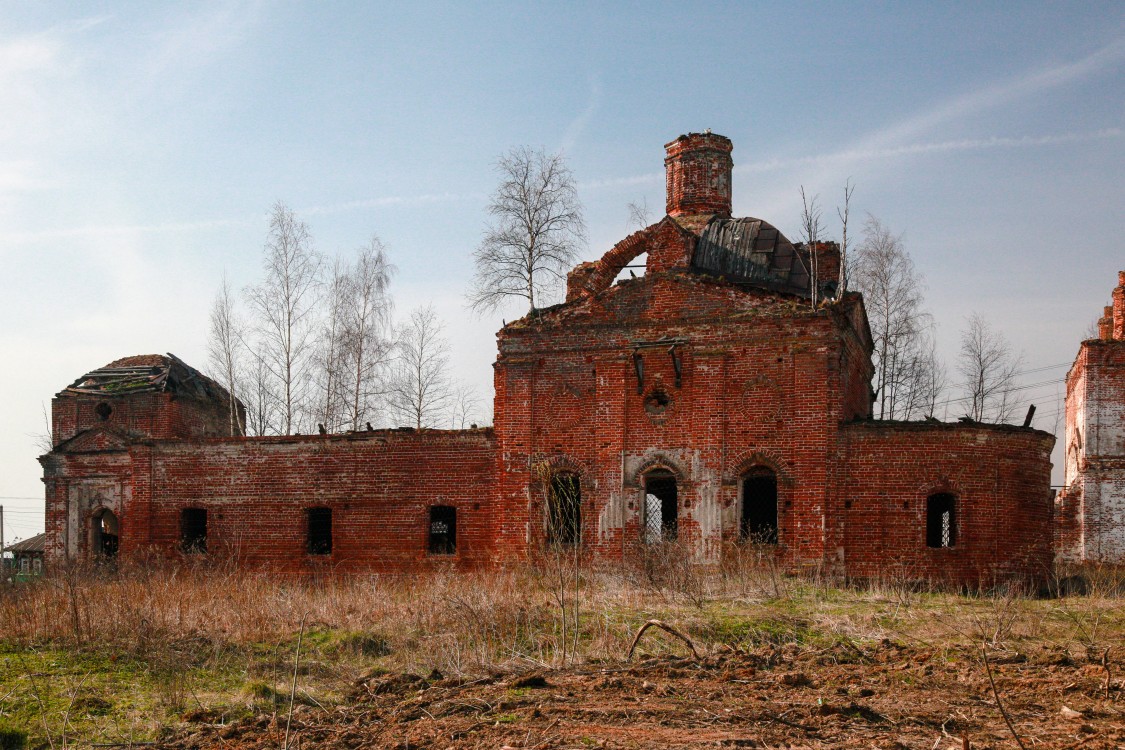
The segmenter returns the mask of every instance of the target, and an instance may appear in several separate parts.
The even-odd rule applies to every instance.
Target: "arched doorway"
[[[547,543],[551,545],[574,546],[581,544],[581,488],[578,474],[568,473],[556,473],[551,479],[547,511]]]
[[[92,516],[91,523],[91,542],[90,547],[92,554],[99,557],[112,558],[117,556],[119,541],[119,526],[117,517],[113,512],[107,509],[101,509]]]
[[[656,469],[644,474],[644,488],[645,492],[643,510],[642,540],[646,543],[652,544],[664,541],[674,541],[678,534],[678,491],[675,475],[665,469]]]
[[[744,474],[742,478],[740,533],[742,539],[759,544],[778,544],[778,512],[777,477],[774,471],[764,466],[755,466]]]

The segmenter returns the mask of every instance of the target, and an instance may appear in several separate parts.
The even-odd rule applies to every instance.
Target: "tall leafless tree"
[[[481,243],[474,253],[475,275],[467,298],[470,308],[479,313],[493,310],[513,297],[526,299],[532,312],[543,296],[559,286],[574,262],[586,236],[585,225],[574,179],[561,154],[550,154],[527,147],[518,147],[500,158],[496,166],[501,179],[488,207],[492,220]]]
[[[211,309],[208,348],[209,363],[212,376],[228,391],[228,407],[230,411],[229,434],[233,436],[245,434],[246,425],[242,421],[238,407],[244,369],[244,335],[243,324],[237,313],[235,296],[225,275]]]
[[[388,291],[391,277],[396,268],[388,262],[385,247],[377,236],[373,236],[368,245],[360,251],[349,276],[348,298],[343,359],[346,371],[346,392],[348,403],[348,418],[352,430],[359,430],[364,423],[378,420],[375,413],[380,400],[386,392],[385,375],[394,350],[390,332],[393,307]]]
[[[443,327],[431,305],[413,310],[409,320],[399,331],[397,357],[389,392],[389,407],[400,423],[407,422],[416,428],[431,427],[445,419],[452,397],[452,389],[449,376],[449,346],[442,333]]]
[[[312,368],[315,391],[315,413],[318,423],[324,426],[328,432],[339,432],[347,420],[348,402],[345,386],[348,377],[346,361],[348,314],[351,283],[350,270],[342,259],[336,257],[327,277],[322,296],[323,303]]]
[[[278,433],[280,424],[279,415],[279,402],[272,388],[271,372],[266,363],[267,353],[263,344],[251,341],[247,351],[249,360],[239,392],[246,408],[247,434],[259,436]]]
[[[813,308],[817,307],[819,300],[819,258],[817,248],[821,233],[821,210],[818,204],[818,196],[807,197],[805,189],[802,185],[800,191],[802,202],[801,228],[802,240],[808,256],[808,269],[810,280],[811,303]]]
[[[1014,353],[1005,336],[992,328],[982,316],[974,312],[968,319],[966,328],[962,333],[958,367],[960,373],[965,379],[965,394],[964,401],[968,407],[968,416],[977,421],[1005,422],[1013,415],[1017,402],[1012,389],[1023,358]]]
[[[875,383],[875,415],[880,419],[909,419],[924,415],[927,403],[931,414],[938,395],[933,390],[943,385],[943,377],[930,340],[931,318],[923,308],[922,281],[899,235],[895,235],[878,219],[869,215],[864,225],[863,238],[855,253],[849,283],[863,294],[874,346]]]
[[[847,291],[849,280],[849,240],[848,233],[851,199],[855,189],[849,178],[845,183],[843,192],[844,196],[843,207],[837,206],[837,214],[841,222],[842,231],[840,249],[839,274],[837,294],[837,299]]]
[[[271,211],[269,233],[264,255],[265,277],[260,285],[247,288],[247,300],[255,315],[255,327],[262,346],[259,360],[270,378],[269,389],[277,403],[280,419],[276,431],[288,435],[300,428],[303,409],[307,407],[313,352],[313,336],[321,260],[313,248],[309,228],[280,200]]]

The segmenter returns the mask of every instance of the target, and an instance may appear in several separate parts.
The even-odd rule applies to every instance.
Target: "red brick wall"
[[[665,145],[666,152],[667,214],[673,216],[700,214],[712,214],[731,215],[731,173],[733,165],[731,154],[733,147],[731,141],[726,137],[709,133],[688,133]]]
[[[786,558],[796,565],[820,565],[825,558],[829,483],[839,422],[869,414],[871,366],[864,332],[855,330],[857,297],[814,311],[801,299],[762,291],[752,293],[689,274],[649,272],[645,277],[619,283],[584,302],[512,324],[501,332],[496,374],[496,412],[499,485],[497,532],[501,553],[519,557],[543,541],[546,515],[541,473],[575,470],[582,478],[584,542],[598,554],[611,557],[632,554],[641,537],[642,473],[658,465],[679,476],[680,537],[697,540],[702,559],[715,559],[722,542],[738,535],[739,476],[753,465],[772,465],[785,479],[780,523]],[[654,414],[653,399],[659,391],[670,403]],[[640,355],[644,372],[640,393],[634,355]],[[671,345],[681,366],[678,386]]]
[[[839,490],[845,527],[844,553],[848,575],[873,578],[898,576],[985,585],[1017,572],[1045,578],[1052,560],[1051,537],[1050,453],[1054,440],[1050,434],[1036,430],[1006,426],[862,422],[843,426],[840,438],[842,465]],[[946,492],[955,495],[958,532],[954,548],[930,548],[926,547],[926,497]]]
[[[233,439],[204,441],[155,442],[135,450],[134,458],[140,466],[151,466],[146,488],[136,488],[130,512],[148,531],[122,540],[123,554],[149,546],[162,550],[174,549],[179,545],[181,511],[188,507],[208,509],[208,554],[232,556],[250,565],[289,570],[339,569],[352,571],[405,570],[436,563],[478,564],[491,558],[491,537],[488,527],[493,491],[493,450],[490,430],[460,432],[436,431],[409,432],[385,431],[341,436]],[[427,548],[430,506],[454,506],[457,510],[457,546],[455,555],[430,555]],[[332,508],[332,554],[308,554],[306,510],[312,507]]]
[[[158,438],[189,437],[216,437],[229,435],[229,410],[224,402],[179,398],[169,392],[144,392],[119,396],[78,394],[64,390],[52,400],[52,435],[55,446],[89,429],[106,427],[131,436]],[[103,402],[113,409],[106,420],[102,420],[94,410]]]

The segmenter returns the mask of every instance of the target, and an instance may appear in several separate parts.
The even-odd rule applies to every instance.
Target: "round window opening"
[[[651,415],[656,415],[663,414],[669,406],[671,400],[667,393],[661,390],[656,390],[648,395],[644,401],[644,407],[646,412]]]
[[[108,403],[102,402],[97,405],[94,410],[97,417],[100,421],[106,421],[112,413],[112,408]]]

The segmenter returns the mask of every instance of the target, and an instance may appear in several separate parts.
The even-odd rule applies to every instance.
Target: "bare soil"
[[[399,673],[371,675],[358,680],[343,703],[326,709],[309,702],[294,707],[290,723],[288,705],[224,725],[205,715],[184,717],[190,722],[159,746],[170,748],[284,748],[287,727],[290,748],[668,748],[691,747],[808,748],[1019,748],[1125,748],[1125,726],[1120,677],[1103,653],[1076,654],[1059,646],[1037,645],[1028,653],[998,649],[986,651],[996,686],[991,687],[982,651],[966,647],[928,649],[884,640],[870,643],[844,642],[820,649],[791,644],[746,651],[723,646],[700,658],[646,658],[642,652],[633,663],[586,663],[573,668],[484,675],[478,679]],[[1017,734],[1008,727],[998,705],[997,694]]]

